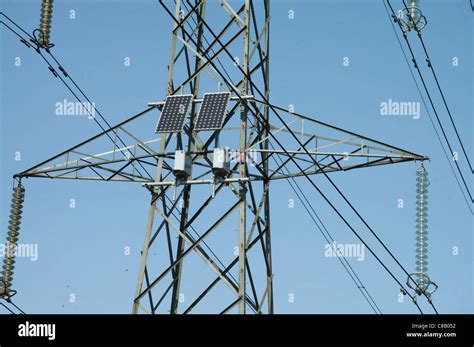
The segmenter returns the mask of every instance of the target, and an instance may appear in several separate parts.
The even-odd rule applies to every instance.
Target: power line
[[[12,314],[15,314],[12,310],[8,308],[5,304],[1,303],[0,302],[0,306],[2,306],[6,309]]]
[[[20,312],[20,314],[26,314],[23,310],[12,301],[11,297],[6,297],[8,298],[0,298],[0,299],[4,299],[7,303],[13,306],[16,310]],[[0,302],[0,305],[6,308],[12,314],[18,314],[16,313],[4,304]],[[16,292],[15,293],[16,295]]]
[[[386,4],[385,1],[383,3],[388,17],[392,27],[395,37],[401,50],[411,75],[421,99],[425,109],[429,117],[430,122],[441,146],[446,159],[450,167],[454,177],[461,192],[463,196],[467,206],[471,213],[474,214],[470,203],[462,187],[448,154],[444,144],[435,125],[434,121],[425,99],[418,83],[412,69],[407,56],[404,48],[397,33],[396,29],[394,25]]]
[[[111,126],[101,113],[90,100],[84,92],[66,71],[58,60],[54,56],[49,49],[46,49],[47,52],[59,66],[58,68],[63,74],[65,78],[69,78],[74,85],[94,109],[95,111],[105,123],[110,130]],[[42,58],[48,66],[48,68],[54,76],[60,79],[63,84],[76,99],[79,103],[83,104],[83,103],[78,96],[56,70],[41,52],[39,45],[35,50]],[[2,24],[19,37],[21,42],[25,44],[29,49],[31,46],[24,37],[5,23],[2,20],[0,23]],[[31,42],[36,42],[36,39],[30,35],[20,26],[14,21],[2,12],[0,14],[2,15],[29,37]],[[106,130],[95,117],[88,108],[84,107],[85,110],[100,128],[104,133]],[[137,162],[152,180],[152,177],[140,161]],[[118,139],[124,147],[127,147],[125,143],[116,132],[117,141]],[[114,145],[117,145],[108,132],[106,136],[111,140]],[[125,149],[132,155],[133,155],[132,151],[129,149]],[[122,149],[118,149],[125,155],[126,155]],[[138,168],[137,172],[142,175]]]
[[[63,73],[64,77],[70,79],[73,84],[82,95],[86,99],[96,112],[110,129],[111,125],[107,121],[100,111],[96,108],[85,93],[79,86],[68,72],[64,68],[57,58],[53,54],[49,49],[45,50],[58,65],[59,70]],[[65,86],[80,103],[81,101],[78,96],[65,81],[41,52],[37,48],[37,53],[42,57],[55,77],[59,77]],[[3,13],[0,13],[3,15],[33,41],[36,40],[15,22]],[[21,42],[25,43],[29,47],[31,47],[21,35],[2,21],[2,23],[16,35],[20,38]],[[220,259],[204,241],[205,247],[215,256],[217,261],[223,266],[225,266]],[[89,110],[86,110],[103,131],[106,131],[102,125],[95,119]],[[191,228],[198,237],[199,235],[196,230],[191,225]],[[125,144],[117,133],[117,138],[121,141],[124,146],[126,146]],[[232,274],[229,273],[230,277],[235,281],[236,281]],[[172,211],[172,215],[176,218],[178,217]],[[113,141],[113,140],[107,132],[107,136]],[[152,178],[145,168],[143,168],[147,173]],[[226,70],[226,72],[228,77],[230,77]],[[255,311],[251,305],[250,308]],[[212,48],[210,51],[215,52]],[[222,68],[225,69],[221,63]],[[209,43],[206,38],[206,42]]]
[[[14,303],[13,302],[11,299],[6,300],[12,305],[19,311],[23,314],[26,314],[23,310]]]
[[[321,191],[307,175],[293,158],[288,153],[282,145],[274,136],[270,131],[270,134],[279,145],[296,165],[302,173],[310,182],[314,187],[323,197],[338,215],[369,250],[384,268],[400,286],[402,289],[404,287],[393,274],[353,228]],[[216,41],[220,44],[228,56],[232,59],[232,56],[226,48],[201,16],[195,10],[196,14],[212,35]],[[268,104],[272,110],[289,131],[296,139],[300,145],[307,153],[314,162],[314,159],[298,139],[288,127],[287,125],[275,110],[272,105]],[[261,96],[265,99],[265,97],[247,74],[243,70],[240,66],[236,65],[236,66],[244,75]],[[161,0],[160,3],[177,25],[180,24]],[[232,87],[227,80],[217,68],[216,71],[220,74],[222,79],[231,87]],[[192,37],[186,32],[185,32],[191,41],[196,44]],[[253,112],[252,112],[258,121],[263,121]],[[418,304],[414,302],[420,312],[423,313]],[[248,102],[240,97],[241,102],[246,103]],[[405,273],[409,274],[401,265],[397,260],[398,264],[404,269]],[[405,290],[405,291],[413,300],[413,296]],[[210,60],[209,64],[215,68],[215,66]],[[389,252],[393,258],[393,253]],[[319,163],[315,162],[320,168]],[[323,173],[326,174],[323,169]],[[380,238],[378,242],[381,242]]]
[[[349,201],[320,165],[307,150],[305,147],[294,133],[283,120],[279,114],[274,110],[278,107],[266,102],[262,102],[270,107],[274,113],[281,121],[288,131],[305,151],[314,163],[315,163],[326,178],[336,190],[364,224],[372,234],[402,270],[410,277],[410,275],[407,271],[385,244],[355,208]],[[270,136],[275,139],[284,152],[288,155],[301,172],[323,197],[338,215],[369,250],[387,271],[391,274],[383,262],[381,262],[375,254],[348,223],[345,219],[330,201],[325,196],[311,179],[298,164],[271,132],[270,131]],[[292,113],[296,116],[300,117],[301,115],[297,113]],[[307,120],[312,118],[304,116]],[[397,279],[392,275],[393,278],[399,283]],[[408,293],[409,297],[414,298]],[[406,291],[403,286],[401,286],[405,291]],[[422,294],[426,297],[425,293]],[[414,304],[418,307],[417,303]]]
[[[297,180],[293,177],[285,179],[286,180],[302,204],[308,214],[328,244],[335,241],[331,234],[322,221],[300,187]],[[353,281],[375,313],[383,314],[380,309],[355,271],[348,261],[344,256],[339,256],[337,257],[350,277]],[[280,160],[281,165],[283,161],[280,157],[276,157]],[[341,255],[340,250],[336,247],[337,252]],[[278,164],[277,160],[273,156],[273,160]],[[274,150],[274,146],[269,142],[270,145]],[[286,173],[290,171],[285,167]]]
[[[308,151],[298,138],[291,130],[275,109],[273,105],[269,103],[259,89],[253,82],[250,77],[239,65],[235,66],[243,73],[245,78],[253,85],[255,89],[264,100],[264,102],[280,120],[288,131],[296,140],[312,161],[317,165],[324,175],[352,209],[365,224],[378,241],[404,271],[409,276],[409,274],[393,254],[375,233],[345,196],[328,176],[318,163]],[[280,143],[270,131],[270,136],[275,140],[282,149],[290,158],[302,173],[309,181],[318,192],[345,223],[374,256],[397,283],[404,289],[404,287],[400,282],[380,259],[354,229],[331,202],[304,171],[301,167]],[[200,15],[196,12],[197,15],[215,39],[222,47],[228,56],[232,59],[232,56],[226,47],[215,34]],[[174,21],[179,24],[167,7],[160,0],[160,4],[164,7],[167,12]],[[264,122],[264,126],[269,126],[268,122],[264,119],[262,119],[255,113],[251,111],[258,121]],[[230,86],[224,75],[217,70],[223,80]],[[239,96],[240,102],[247,104],[247,101]],[[419,309],[420,313],[423,313],[418,304],[414,301],[415,306]],[[195,44],[196,44],[190,35],[188,34],[189,39]],[[406,293],[413,299],[410,293],[405,290]],[[211,60],[211,62],[208,63],[215,67]]]
[[[426,56],[426,61],[428,66],[432,72],[432,73],[446,109],[458,140],[461,146],[462,150],[470,168],[472,174],[474,171],[468,156],[465,149],[464,145],[461,139],[456,126],[449,107],[448,106],[446,99],[442,90],[434,68],[433,64],[429,55],[422,36],[421,31],[415,24],[414,27],[417,33],[417,35],[421,43]],[[410,21],[414,22],[413,18],[411,14],[406,5],[405,0],[402,0],[409,17]]]
[[[388,268],[385,264],[375,253],[371,248],[363,239],[329,199],[326,196],[303,169],[271,132],[270,131],[270,136],[277,142],[279,146],[296,166],[303,175],[336,213],[339,217],[372,254],[393,279],[404,289],[404,287],[391,271]],[[351,203],[347,199],[337,186],[327,175],[318,162],[313,159],[313,161],[324,175],[332,184],[333,186],[355,212],[385,249],[403,270],[405,272],[409,275],[405,269],[394,256],[393,254],[375,233],[360,215]],[[289,132],[289,133],[293,135],[298,142],[301,148],[308,152],[305,146],[301,143],[281,117],[274,111],[274,112]],[[417,303],[415,301],[414,303],[422,314],[423,313]],[[410,293],[405,290],[406,293],[413,299]],[[260,117],[256,116],[260,121],[264,121]],[[271,109],[272,105],[268,104]],[[313,157],[309,154],[310,158]]]
[[[403,29],[399,19],[395,14],[395,12],[391,5],[389,0],[387,0],[387,4],[388,4],[392,12],[392,18],[397,22],[409,49],[415,69],[416,69],[421,80],[425,91],[427,95],[441,130],[444,138],[452,155],[455,154],[453,150],[443,127],[437,111],[420,69],[417,62],[406,32]],[[459,174],[472,203],[474,203],[474,200],[472,196],[469,188],[464,177],[457,161],[458,160],[453,160],[456,166]]]
[[[333,209],[338,215],[353,232],[364,244],[379,262],[399,285],[403,288],[403,286],[393,274],[353,228],[324,194],[314,183],[311,178],[307,175],[299,165],[270,131],[270,135],[286,153],[302,173],[310,182],[313,186]],[[274,107],[266,101],[265,97],[247,74],[243,70],[239,65],[237,67],[255,88],[259,95],[264,98],[265,102],[284,125],[291,134],[305,151],[313,162],[321,169],[321,167],[318,162],[314,160],[313,156],[307,151],[306,147],[302,144],[298,138],[291,130],[281,117],[276,111]],[[408,272],[404,268],[370,227],[355,209],[352,205],[327,175],[323,169],[322,172],[326,177],[338,191],[340,195],[344,197],[346,201],[356,213],[382,245],[383,245],[385,249],[405,272],[409,276]],[[223,48],[226,53],[232,58],[233,57],[205,21],[201,18],[202,21],[207,28]],[[262,119],[252,112],[257,120],[267,122],[266,120]],[[176,20],[164,5],[160,0],[160,2],[175,21]],[[422,314],[422,312],[418,305],[415,301],[414,303],[418,308]],[[228,83],[223,75],[221,73],[221,78]],[[248,102],[241,98],[241,102],[246,103]],[[413,297],[407,292],[407,293],[413,300]],[[213,66],[212,62],[209,63]]]
[[[69,78],[73,84],[79,91],[87,101],[94,109],[95,111],[101,118],[105,123],[110,130],[112,127],[106,119],[93,103],[92,103],[88,97],[75,81],[70,74],[66,71],[61,63],[56,58],[48,48],[47,52],[53,59],[58,65],[59,70],[65,75],[65,77]],[[150,179],[154,179],[139,160],[138,163],[141,167],[146,173]],[[115,134],[117,138],[122,144],[124,147],[128,147],[119,135],[117,131]],[[80,100],[74,92],[67,86],[70,91],[76,98],[80,102]],[[127,149],[129,153],[133,156],[131,149]],[[105,131],[103,127],[96,121],[97,124],[99,124],[100,128]],[[115,141],[108,135],[108,136],[115,145]],[[137,168],[137,172],[142,175],[138,169]],[[95,116],[91,115],[94,120],[95,120]],[[61,77],[62,82],[64,82]],[[120,150],[122,153],[124,151]]]
[[[308,175],[304,171],[292,157],[291,155],[290,158],[295,164],[306,178],[310,181],[315,188],[338,214],[355,234],[364,244],[379,262],[403,289],[403,286],[386,266],[367,245],[363,240],[329,200]],[[329,181],[344,199],[346,202],[364,223],[381,244],[383,245],[385,249],[405,272],[406,272],[403,267],[368,225],[353,206],[330,178],[329,178],[324,170],[321,171]],[[318,162],[314,160],[312,156],[302,144],[284,121],[275,110],[275,108],[266,100],[264,96],[255,85],[255,88],[264,99],[267,106],[270,107],[280,120],[295,138],[309,156],[320,169],[322,169]],[[271,132],[270,134],[284,151],[288,156],[289,154],[279,141],[278,141]],[[261,119],[255,113],[251,111],[255,116],[257,120],[261,122],[264,121],[268,126],[268,121],[265,119]],[[254,85],[250,77],[238,66],[252,85],[252,89]],[[229,83],[221,73],[219,72],[227,84]],[[422,313],[422,311],[416,302],[415,304]],[[241,98],[242,103],[248,102]],[[222,45],[217,36],[216,40]],[[227,53],[229,54],[225,46],[223,46]],[[202,21],[207,26],[203,19]],[[43,59],[47,60],[42,55]]]

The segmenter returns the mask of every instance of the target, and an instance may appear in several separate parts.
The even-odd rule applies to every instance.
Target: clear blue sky
[[[293,103],[295,111],[432,158],[426,165],[431,183],[429,197],[429,274],[440,287],[433,297],[439,311],[445,313],[474,313],[472,216],[466,206],[423,107],[420,119],[380,116],[379,104],[384,100],[421,101],[399,47],[381,1],[298,1],[271,1],[271,102],[286,107]],[[26,198],[20,239],[22,243],[38,243],[39,260],[18,259],[15,274],[16,302],[28,313],[129,313],[132,304],[150,197],[140,185],[35,179],[25,181]],[[164,99],[172,22],[157,1],[56,1],[54,11],[52,33],[55,53],[112,125],[146,108],[146,102]],[[86,117],[55,116],[55,102],[74,98],[51,74],[35,52],[21,44],[16,37],[2,28],[0,32],[1,62],[0,88],[1,210],[1,243],[6,234],[13,175],[97,133],[99,128]],[[287,184],[283,181],[272,184],[272,228],[274,272],[275,310],[279,313],[371,313],[370,308],[336,259],[324,256],[324,241]],[[409,271],[414,271],[415,162],[339,173],[331,176]],[[472,154],[473,40],[472,14],[468,0],[435,0],[421,2],[429,24],[424,30],[424,38],[467,151]],[[416,313],[407,296],[402,304],[398,302],[399,288],[366,251],[364,261],[349,260],[384,313]],[[356,243],[356,239],[303,178],[301,185],[335,239],[342,243]],[[41,1],[2,1],[1,9],[30,32],[38,26]],[[190,298],[204,265],[184,263],[193,279],[183,286],[183,292]],[[228,225],[230,242],[219,241],[219,254],[230,259],[237,234],[234,225]],[[425,75],[446,128],[448,119],[432,79],[425,68]],[[344,213],[349,212],[323,179],[315,180]],[[373,246],[403,283],[406,277],[383,252],[380,246]],[[195,312],[209,312],[212,303],[226,304],[223,294],[212,297]],[[372,246],[375,242],[350,213],[349,218]],[[207,14],[223,23],[225,13],[217,7]],[[350,57],[350,67],[342,67],[343,57]],[[405,199],[404,209],[397,208],[397,199]],[[295,208],[288,208],[288,199],[296,199]],[[452,57],[458,57],[459,66],[453,68]],[[69,303],[70,293],[75,293],[76,303]],[[130,57],[131,65],[124,67],[124,57]],[[76,199],[76,208],[69,208],[70,199]],[[296,13],[293,21],[288,18],[289,9]],[[70,9],[75,10],[76,19],[69,19]],[[124,255],[125,246],[130,246],[131,256]],[[421,64],[424,58],[418,48],[416,53]],[[393,6],[400,9],[401,1],[392,0]],[[15,66],[15,57],[21,57],[21,66]],[[21,152],[21,161],[15,161],[15,152]],[[411,35],[411,41],[418,46],[417,38]],[[453,246],[459,249],[458,255],[453,255]],[[288,300],[289,294],[294,294],[294,303]],[[470,185],[472,176],[464,171]],[[149,128],[148,140],[155,136]],[[423,309],[430,312],[423,299]]]

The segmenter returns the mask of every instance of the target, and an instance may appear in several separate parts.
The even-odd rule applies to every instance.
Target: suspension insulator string
[[[428,174],[423,164],[421,163],[416,172],[416,212],[415,235],[416,242],[415,247],[415,272],[410,275],[407,280],[407,285],[414,290],[415,294],[420,295],[426,294],[429,301],[431,301],[431,295],[438,287],[435,283],[431,281],[427,273],[428,273],[428,187],[430,183],[428,179]]]
[[[4,297],[8,298],[14,295],[16,292],[11,289],[15,264],[15,258],[19,236],[22,213],[25,194],[25,190],[20,181],[19,181],[18,185],[13,188],[9,223],[6,241],[6,247],[7,251],[3,263],[3,267],[2,275],[0,279],[0,297]]]
[[[37,39],[39,45],[43,48],[49,49],[53,46],[50,42],[51,27],[53,7],[53,0],[43,0],[42,3],[39,29],[36,30],[39,32]]]
[[[428,270],[428,194],[428,187],[429,183],[428,179],[428,175],[422,164],[416,172],[417,176],[416,183],[416,258],[416,272],[420,273],[417,277],[417,285],[423,289],[426,285],[426,278],[425,276]]]

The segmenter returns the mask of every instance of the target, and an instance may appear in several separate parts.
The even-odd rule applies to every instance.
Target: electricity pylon
[[[165,106],[165,101],[152,101],[145,110],[61,153],[14,176],[19,180],[28,177],[141,183],[150,193],[151,197],[132,313],[146,312],[190,313],[222,283],[229,296],[220,298],[230,301],[210,311],[225,313],[239,312],[274,313],[270,204],[270,182],[410,161],[424,161],[425,157],[293,112],[270,103],[270,0],[255,3],[251,0],[244,0],[240,8],[234,8],[225,0],[219,0],[215,9],[205,0],[188,1],[175,0],[173,9],[160,0],[161,5],[173,22],[165,97],[186,94],[192,96],[188,122],[182,133],[165,133],[155,136],[150,126]],[[217,91],[231,93],[230,104],[220,130],[196,131],[195,125],[203,93]],[[190,304],[183,305],[180,299],[183,285],[202,274],[186,272],[185,265],[192,255],[200,257],[213,276],[208,286],[201,288]],[[238,241],[233,258],[224,264],[217,255],[219,246],[212,248],[210,236],[219,232],[224,241],[233,246],[232,236]],[[178,151],[184,151],[193,169],[182,176],[176,169]],[[223,150],[228,170],[223,174],[216,171],[214,149]],[[232,215],[237,215],[237,235],[232,235],[230,228]],[[226,16],[226,21],[221,23],[223,16],[206,16],[209,8]],[[167,254],[167,262],[154,260],[154,253]]]

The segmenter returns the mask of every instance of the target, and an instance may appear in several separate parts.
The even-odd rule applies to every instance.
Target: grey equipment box
[[[184,150],[179,150],[175,151],[175,156],[173,173],[177,179],[185,179],[191,176],[192,170],[192,160],[191,155],[187,154]]]
[[[227,177],[230,173],[231,172],[230,167],[230,161],[228,153],[228,150],[224,148],[214,148],[213,155],[213,165],[212,170],[215,176],[218,177]]]

